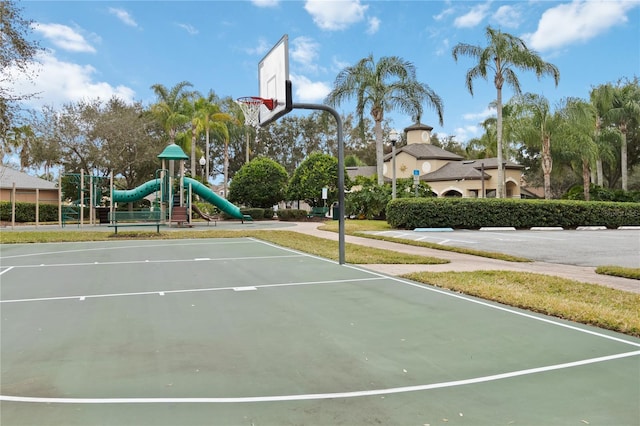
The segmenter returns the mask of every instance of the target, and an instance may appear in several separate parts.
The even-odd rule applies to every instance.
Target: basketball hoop
[[[245,118],[245,124],[255,128],[259,127],[260,113],[260,106],[263,105],[271,112],[274,108],[276,103],[274,99],[267,99],[251,96],[249,97],[244,97],[238,98],[236,102],[238,103],[244,114]]]

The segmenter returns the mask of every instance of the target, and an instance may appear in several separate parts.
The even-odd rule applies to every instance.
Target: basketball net
[[[265,99],[258,97],[244,97],[236,99],[245,117],[245,124],[252,127],[258,129],[259,125],[260,109],[261,105],[265,105],[269,110],[273,110],[274,104],[274,99]]]
[[[256,132],[255,141],[257,145],[259,139],[259,122],[261,105],[265,105],[269,110],[273,110],[275,102],[273,99],[265,99],[258,97],[242,97],[237,99],[237,102],[243,112],[245,119],[245,124],[254,128]],[[248,163],[250,155],[249,132],[247,132],[246,153],[246,163]]]

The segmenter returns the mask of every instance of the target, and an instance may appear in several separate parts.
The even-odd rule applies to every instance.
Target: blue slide
[[[186,189],[191,185],[192,191],[230,216],[237,219],[244,220],[252,220],[250,216],[242,214],[239,208],[225,199],[219,196],[213,191],[198,181],[185,176],[183,185]],[[113,190],[113,202],[131,202],[139,200],[159,190],[160,191],[161,179],[157,178],[144,183],[134,189],[126,190]]]

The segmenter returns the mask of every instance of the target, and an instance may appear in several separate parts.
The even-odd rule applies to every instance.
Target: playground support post
[[[113,171],[111,171],[110,174],[110,187],[109,185],[110,191],[110,207],[109,205],[110,211],[109,218],[113,218],[114,217],[114,213],[113,190]]]
[[[192,204],[193,200],[192,189],[192,185],[193,184],[189,183],[188,190],[188,223],[191,224],[192,214]]]
[[[39,188],[36,188],[35,191],[35,198],[36,196],[35,203],[35,227],[38,228],[39,224]]]
[[[58,181],[58,218],[59,226],[62,227],[62,176],[60,173]]]
[[[80,202],[79,206],[80,210],[80,221],[79,225],[81,229],[83,227],[84,215],[84,169],[81,169],[80,178]]]
[[[94,225],[94,221],[93,206],[94,202],[93,197],[94,199],[93,188],[93,176],[89,174],[89,223],[90,225]]]
[[[16,199],[16,184],[14,181],[12,184],[11,200],[12,206],[11,213],[12,229],[16,228],[15,227],[15,219],[16,213],[15,209]]]

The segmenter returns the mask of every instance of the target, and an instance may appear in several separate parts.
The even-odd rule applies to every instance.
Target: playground
[[[1,277],[2,336],[1,424],[69,424],[206,425],[359,424],[601,424],[634,425],[640,417],[638,375],[640,348],[639,339],[520,310],[322,259],[249,238],[234,239],[137,241],[3,246]]]
[[[242,213],[238,207],[219,195],[207,185],[185,175],[184,162],[189,158],[177,144],[170,144],[158,156],[162,164],[161,168],[156,170],[154,178],[130,189],[116,189],[113,175],[106,177],[87,174],[82,170],[78,173],[66,173],[60,176],[58,182],[58,225],[64,227],[71,225],[109,224],[117,234],[118,227],[141,226],[155,226],[159,233],[160,225],[175,226],[192,226],[192,216],[196,215],[209,222],[218,220],[219,216],[206,213],[193,203],[194,196],[215,207],[217,211],[232,219],[243,221],[252,221],[251,217]],[[9,197],[11,201],[11,228],[15,227],[16,217],[16,190],[15,185]],[[40,200],[36,194],[35,207],[36,227],[40,226],[39,220]]]

